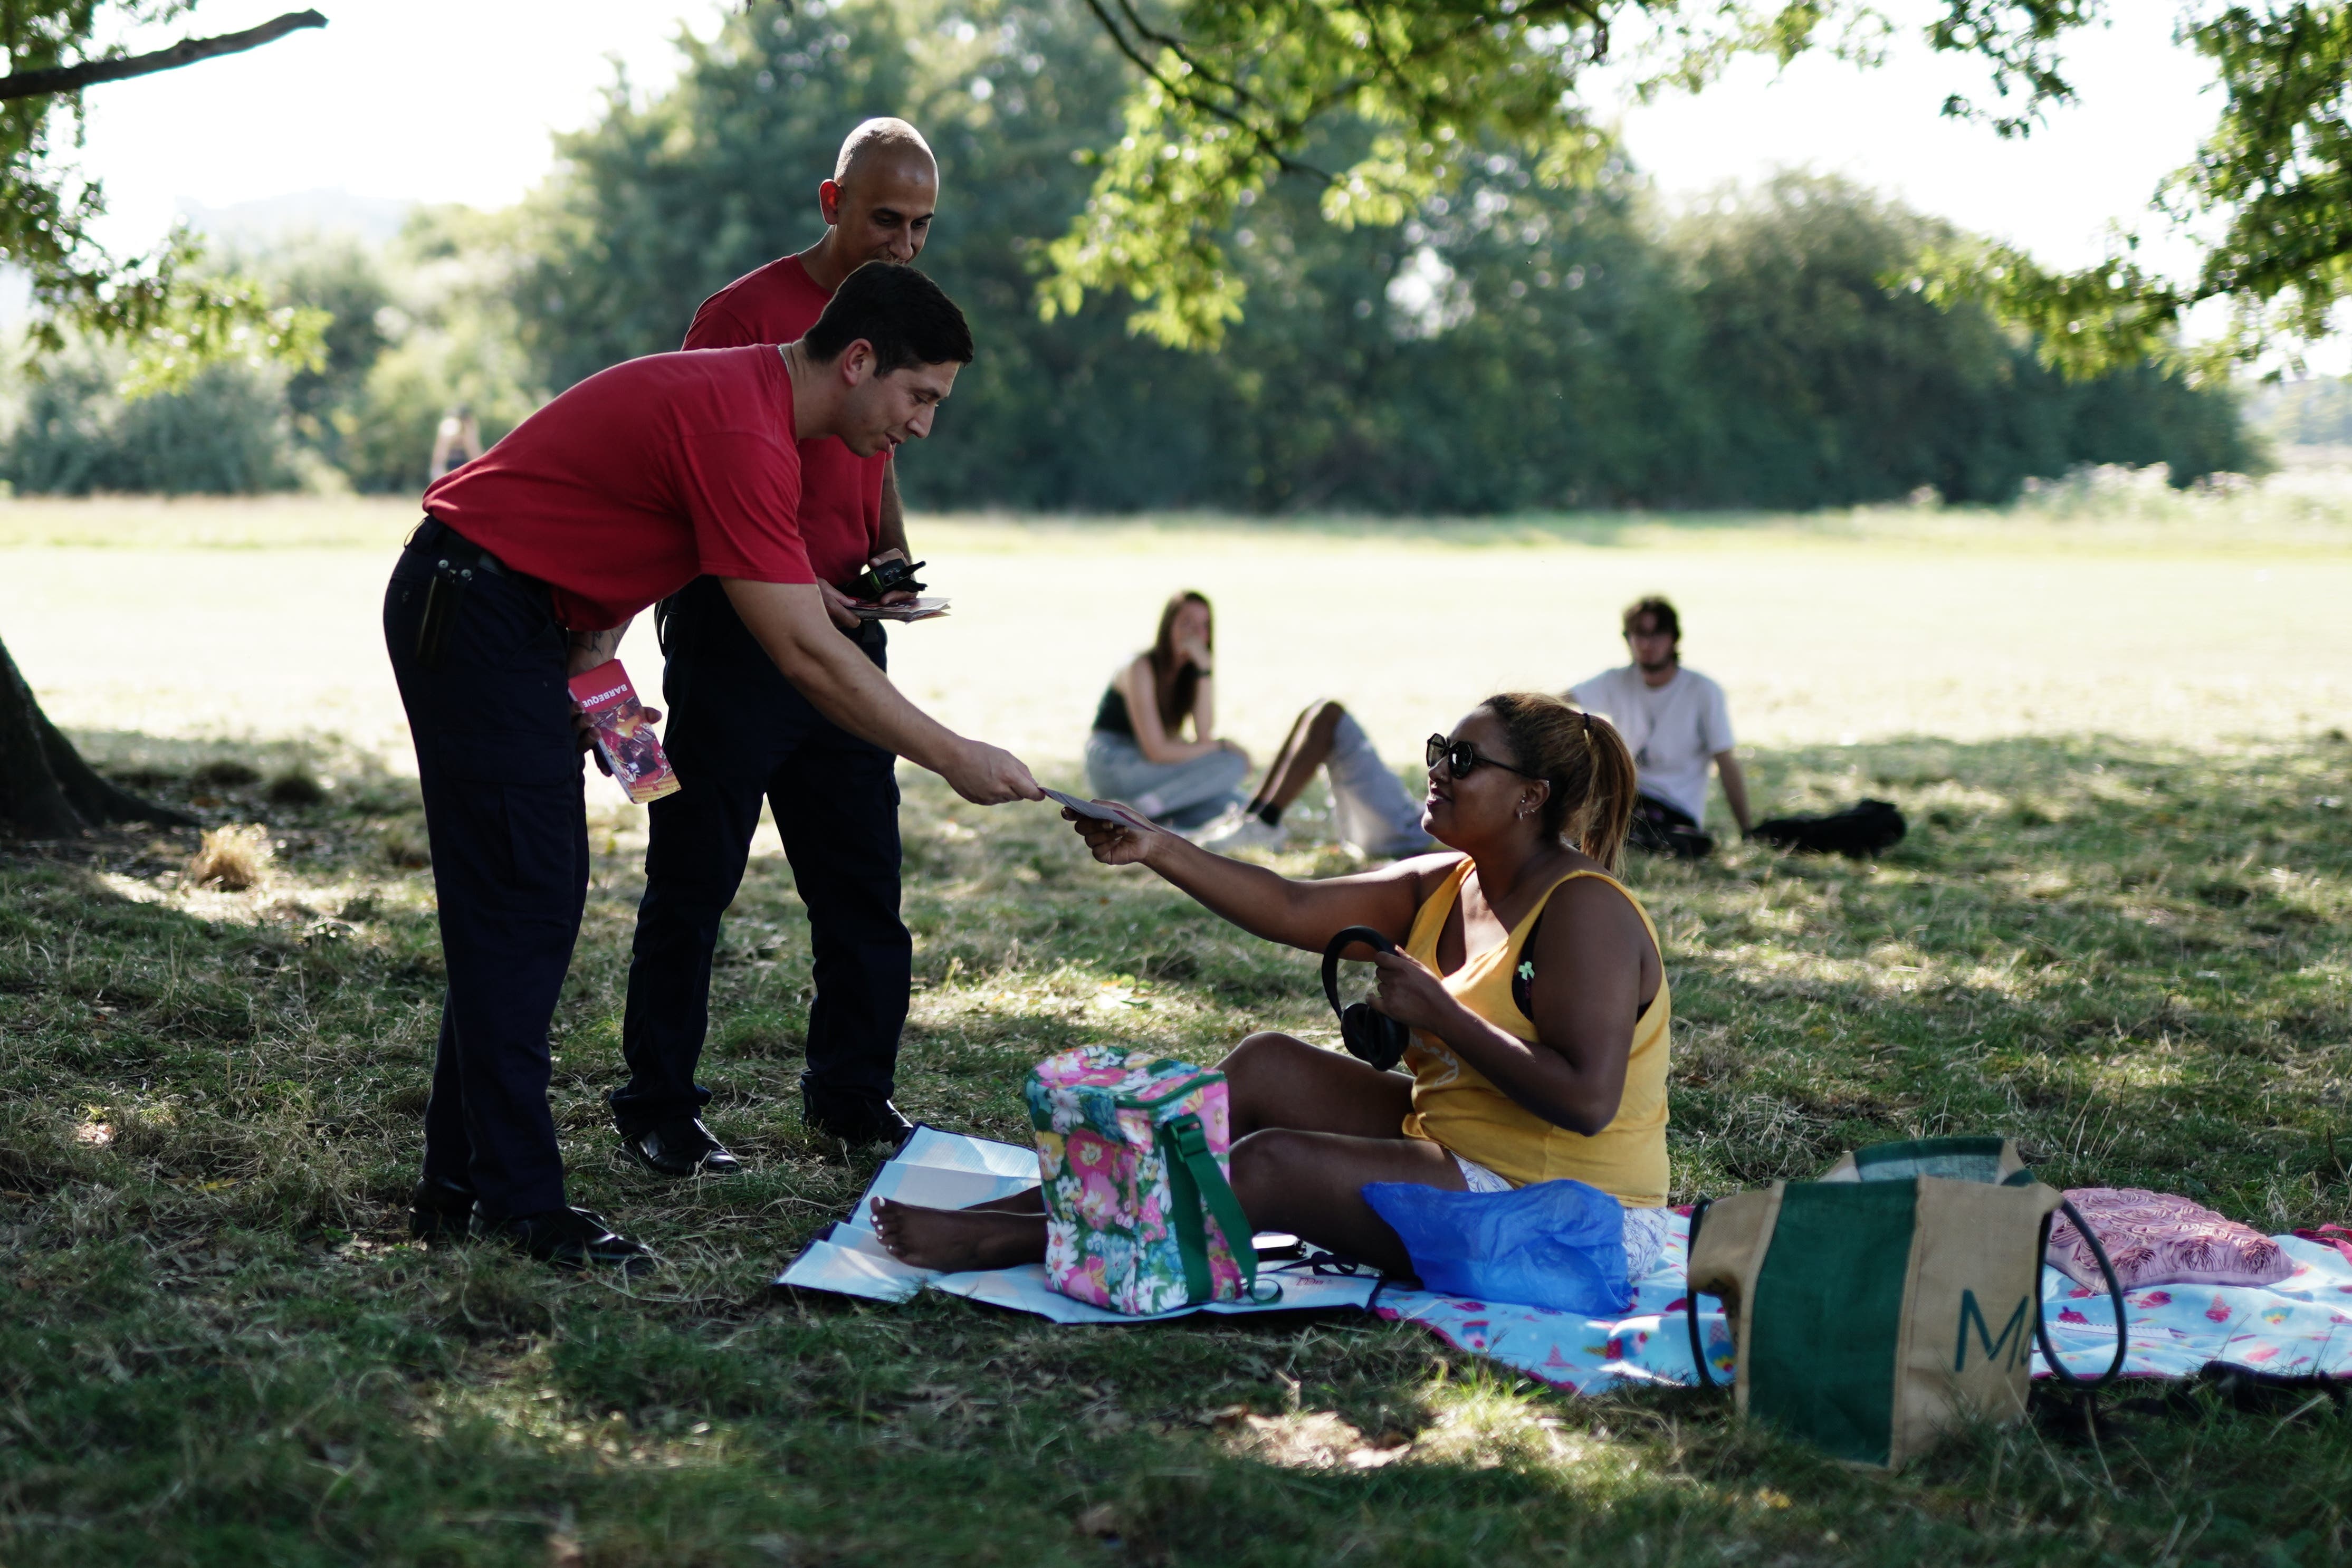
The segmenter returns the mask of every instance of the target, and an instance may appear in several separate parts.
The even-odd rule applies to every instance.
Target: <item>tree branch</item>
[[[1328,184],[1335,183],[1334,175],[1292,158],[1284,151],[1280,137],[1255,125],[1240,113],[1192,90],[1166,76],[1129,40],[1099,0],[1085,1],[1119,50],[1134,66],[1174,97],[1207,113],[1225,121],[1250,137],[1262,153],[1284,172],[1309,174]],[[1298,127],[1287,126],[1284,128],[1294,134]]]
[[[22,71],[0,78],[0,100],[70,92],[96,83],[127,79],[179,68],[207,58],[243,52],[269,43],[295,30],[326,26],[328,19],[313,9],[285,15],[247,31],[208,38],[187,39],[166,49],[134,57],[84,62],[72,66]]]

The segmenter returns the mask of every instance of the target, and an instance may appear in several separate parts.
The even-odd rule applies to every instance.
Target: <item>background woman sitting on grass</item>
[[[1448,849],[1333,880],[1299,881],[1207,852],[1170,833],[1072,818],[1102,863],[1142,863],[1227,920],[1259,936],[1316,952],[1346,926],[1370,926],[1400,943],[1403,955],[1381,955],[1377,1008],[1412,1028],[1409,1079],[1280,1033],[1252,1034],[1218,1065],[1230,1083],[1234,1188],[1255,1227],[1285,1231],[1393,1272],[1411,1272],[1403,1246],[1360,1194],[1368,1182],[1412,1182],[1458,1191],[1495,1191],[1570,1176],[1615,1195],[1625,1206],[1628,1268],[1636,1279],[1654,1264],[1664,1237],[1666,1075],[1671,1003],[1654,925],[1613,871],[1633,807],[1634,763],[1611,725],[1546,695],[1510,692],[1486,700],[1445,736],[1432,736],[1424,827]],[[1046,1243],[1040,1194],[1034,1190],[992,1205],[949,1212],[876,1200],[876,1230],[895,1256],[917,1267],[954,1271],[1042,1261]]]
[[[1320,769],[1328,772],[1336,827],[1343,842],[1368,858],[1395,858],[1427,847],[1419,811],[1355,719],[1338,701],[1316,701],[1300,712],[1255,794],[1244,805],[1239,786],[1249,772],[1249,758],[1237,744],[1214,736],[1213,611],[1205,595],[1187,589],[1172,595],[1162,609],[1153,647],[1139,654],[1112,679],[1098,707],[1085,754],[1089,785],[1099,795],[1123,801],[1157,823],[1186,831],[1205,847],[1221,851],[1278,847],[1283,841],[1282,816]],[[1181,738],[1189,720],[1194,739]]]
[[[1209,600],[1196,591],[1171,595],[1160,615],[1154,642],[1114,676],[1100,702],[1084,755],[1090,787],[1099,795],[1123,801],[1153,821],[1179,828],[1198,828],[1240,803],[1239,785],[1250,770],[1249,758],[1236,743],[1214,736],[1213,617]],[[1181,735],[1189,720],[1193,739]]]

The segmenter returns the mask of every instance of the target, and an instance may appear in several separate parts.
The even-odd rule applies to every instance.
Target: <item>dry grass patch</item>
[[[192,886],[245,892],[259,884],[267,873],[274,853],[268,828],[257,825],[222,826],[205,830],[197,851],[188,863],[187,878]]]

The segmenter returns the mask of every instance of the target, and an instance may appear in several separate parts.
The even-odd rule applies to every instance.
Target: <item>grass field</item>
[[[440,975],[416,811],[360,635],[403,519],[383,507],[156,510],[0,508],[0,629],[53,708],[116,765],[213,821],[265,821],[279,847],[265,882],[237,895],[184,886],[191,838],[136,832],[0,865],[0,1563],[2325,1563],[2352,1546],[2352,1415],[2324,1394],[2190,1390],[2089,1446],[2031,1428],[1963,1434],[1901,1479],[1850,1472],[1739,1424],[1701,1394],[1572,1399],[1498,1373],[1412,1331],[1360,1321],[1071,1331],[936,1299],[893,1310],[769,1295],[765,1280],[869,1175],[803,1135],[793,1093],[807,986],[806,935],[783,862],[763,857],[723,937],[711,1121],[757,1168],[734,1183],[667,1186],[620,1163],[597,1097],[614,1081],[622,964],[637,879],[634,811],[601,805],[589,921],[558,1026],[556,1104],[579,1200],[630,1223],[670,1260],[635,1289],[562,1279],[488,1251],[425,1255],[401,1240]],[[2277,490],[2208,500],[2063,495],[2017,517],[1892,512],[1808,521],[1564,521],[1476,529],[934,523],[920,536],[959,613],[898,639],[903,679],[1061,773],[1100,679],[1178,581],[1218,594],[1236,727],[1261,752],[1296,702],[1331,689],[1364,710],[1393,754],[1501,680],[1561,680],[1607,661],[1614,605],[1652,585],[1685,599],[1697,662],[1730,684],[1760,798],[1793,809],[1876,793],[1911,815],[1914,837],[1877,864],[1817,863],[1739,846],[1698,868],[1635,861],[1677,988],[1673,1152],[1679,1197],[1816,1171],[1846,1146],[1922,1131],[2010,1131],[2052,1180],[2183,1190],[2268,1230],[2351,1215],[2352,743],[2344,739],[2352,530],[2326,500]],[[1099,1039],[1206,1059],[1255,1026],[1328,1035],[1307,959],[1237,936],[1142,876],[1097,868],[1045,812],[972,809],[910,773],[905,818],[918,979],[900,1101],[938,1124],[1020,1140],[1019,1073],[1046,1051]],[[309,768],[332,779],[320,802],[278,804],[270,781]],[[1339,869],[1308,823],[1287,870]]]
[[[1554,689],[1623,658],[1616,611],[1637,594],[1664,590],[1685,609],[1686,659],[1727,684],[1743,740],[1780,745],[1931,734],[1957,740],[2098,732],[2144,740],[2310,736],[2352,713],[2352,469],[2233,497],[2181,498],[2120,484],[2006,515],[1892,509],[1800,519],[1576,517],[1439,526],[1329,521],[1274,525],[1202,518],[1088,523],[966,517],[917,520],[914,539],[954,615],[896,635],[892,667],[904,685],[950,722],[1045,762],[1076,757],[1105,679],[1148,637],[1169,591],[1198,585],[1218,603],[1223,724],[1262,758],[1309,699],[1339,696],[1399,761],[1478,693],[1526,683]],[[341,737],[403,767],[405,747],[378,629],[383,580],[415,510],[400,500],[0,504],[0,633],[62,724],[151,737]],[[659,663],[643,626],[623,653],[646,681]]]

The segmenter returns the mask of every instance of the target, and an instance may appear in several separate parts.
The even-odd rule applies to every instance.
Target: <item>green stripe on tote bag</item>
[[[1800,1184],[1785,1189],[1769,1249],[1757,1277],[1750,1310],[1754,1323],[1739,1363],[1756,1367],[1747,1383],[1748,1414],[1807,1439],[1838,1458],[1876,1466],[1889,1463],[1895,1431],[1895,1365],[1901,1344],[1906,1278],[1917,1210],[1916,1185],[1907,1182],[1862,1185]]]

